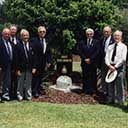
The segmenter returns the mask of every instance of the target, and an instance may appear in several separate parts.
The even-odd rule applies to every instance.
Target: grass
[[[81,65],[80,67],[81,63],[82,62],[73,62],[73,69],[71,70],[75,71],[82,72]]]
[[[0,128],[128,128],[128,106],[126,106],[122,107],[117,105],[113,106],[102,105],[98,104],[93,105],[85,104],[74,105],[56,104],[44,103],[28,102],[24,102],[20,103],[16,101],[12,102],[8,102],[1,104],[0,105]],[[74,67],[75,71],[80,70],[79,67],[77,69],[78,63],[74,63]]]
[[[128,109],[125,105],[125,107],[114,106],[100,105],[99,104],[93,105],[84,104],[76,105],[53,104],[47,103],[41,103],[29,102],[31,103],[25,102],[21,103],[17,102],[10,102],[8,103],[0,104],[0,128],[128,128]]]

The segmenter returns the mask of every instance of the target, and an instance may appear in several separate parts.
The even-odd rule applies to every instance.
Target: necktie
[[[44,48],[43,39],[40,40],[40,42],[44,53]]]
[[[88,49],[90,47],[90,43],[91,39],[88,39],[87,43]]]
[[[26,45],[24,43],[24,48],[26,57],[28,60],[28,51]]]
[[[14,38],[12,38],[12,44],[14,44]]]
[[[7,51],[10,58],[11,60],[12,58],[12,52],[10,47],[8,41],[6,41]]]
[[[107,38],[108,37],[104,37],[103,44],[103,49],[105,49],[105,45]]]
[[[114,61],[116,54],[117,43],[116,45],[115,43],[114,50],[113,51],[111,60]]]

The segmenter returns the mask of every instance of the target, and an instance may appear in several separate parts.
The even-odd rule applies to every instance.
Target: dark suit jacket
[[[99,66],[97,67],[101,68],[103,63],[104,63],[105,55],[104,46],[103,42],[104,44],[104,37],[102,37],[100,41],[100,46],[99,59],[99,65],[98,63]],[[111,37],[109,44],[110,45],[114,43],[114,39],[115,38]]]
[[[49,44],[48,44],[46,40],[46,46],[47,44],[45,53],[43,53],[43,49],[41,45],[39,37],[36,38],[32,39],[32,41],[34,49],[36,55],[36,59],[37,63],[36,68],[38,71],[43,70],[44,70],[45,66],[46,66],[46,62],[49,63],[51,63],[51,53]]]
[[[78,44],[78,48],[77,48],[79,52],[79,54],[82,60],[82,63],[80,64],[85,65],[89,65],[85,63],[85,59],[89,58],[91,62],[91,66],[92,65],[96,67],[98,61],[98,57],[100,48],[99,42],[94,39],[92,41],[90,46],[88,48],[87,43],[87,38],[86,40],[80,41]]]
[[[31,72],[32,68],[35,68],[36,66],[35,67],[36,63],[36,59],[35,54],[33,49],[32,44],[33,43],[29,42],[29,47],[28,56],[28,60],[25,54],[24,46],[22,41],[19,41],[21,42],[17,44],[17,52],[18,50],[17,55],[17,70],[21,70],[19,71],[23,72],[27,70],[30,70]]]
[[[104,43],[104,38],[102,37],[100,41],[100,51],[101,59],[104,59],[105,57],[104,46],[103,41]],[[112,36],[109,43],[109,45],[110,45],[114,43],[114,40]]]
[[[12,63],[12,59],[11,61],[10,58],[7,52],[6,47],[4,43],[4,41],[1,37],[0,42],[0,66],[1,66],[3,71],[7,68],[8,64],[11,64]],[[12,50],[12,52],[13,52],[13,51]]]

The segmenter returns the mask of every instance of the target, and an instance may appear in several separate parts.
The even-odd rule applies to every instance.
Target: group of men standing
[[[105,26],[103,30],[103,36],[99,41],[95,39],[94,38],[94,30],[90,28],[86,30],[85,34],[86,38],[86,39],[81,41],[77,43],[77,51],[81,58],[81,63],[83,78],[83,92],[87,94],[93,94],[97,93],[97,69],[100,69],[101,71],[101,89],[100,91],[105,98],[106,101],[104,102],[110,103],[114,103],[116,102],[120,104],[123,104],[125,100],[124,86],[125,82],[124,67],[125,67],[127,52],[127,46],[123,43],[122,42],[122,32],[118,30],[113,33],[113,35],[112,36],[112,31],[110,27],[109,26]],[[107,83],[105,80],[108,70],[112,71],[113,73],[116,69],[118,73],[116,78],[113,82]]]
[[[2,77],[2,94],[1,99],[8,101],[12,99],[18,99],[19,101],[26,100],[31,100],[33,95],[37,99],[42,93],[43,89],[41,85],[44,72],[46,66],[49,67],[51,66],[51,58],[50,47],[45,38],[46,33],[46,29],[43,25],[38,27],[38,35],[36,38],[30,39],[29,31],[23,28],[20,32],[20,38],[17,38],[16,34],[17,34],[17,25],[11,25],[10,28],[4,28],[2,32],[2,36],[0,40],[0,65]],[[103,30],[103,36],[100,41],[94,39],[94,30],[90,28],[86,30],[85,35],[86,39],[81,41],[77,43],[77,51],[81,58],[81,63],[83,78],[83,92],[87,94],[93,94],[97,93],[97,69],[99,68],[101,71],[101,87],[102,85],[101,91],[104,96],[106,96],[108,102],[110,103],[117,102],[121,104],[125,102],[124,85],[124,69],[126,60],[127,52],[127,47],[122,41],[122,32],[117,30],[112,35],[112,31],[110,27],[106,26]],[[105,80],[106,75],[109,70],[113,71],[117,70],[118,74],[115,80],[108,84]]]
[[[13,99],[17,99],[20,101],[24,100],[23,99],[27,100],[31,100],[32,99],[32,95],[37,98],[42,92],[42,86],[41,86],[43,74],[47,62],[47,66],[50,67],[51,63],[51,58],[50,49],[45,38],[46,32],[46,28],[43,26],[38,27],[38,37],[31,39],[30,38],[29,31],[23,28],[20,32],[20,38],[17,37],[17,26],[15,25],[11,25],[10,28],[4,28],[2,32],[2,36],[0,40],[0,64],[2,79],[2,95],[1,97],[2,101],[9,101]]]

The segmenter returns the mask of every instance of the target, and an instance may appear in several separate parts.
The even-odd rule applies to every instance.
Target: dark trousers
[[[0,96],[1,98],[2,90],[2,85],[3,81],[2,80],[2,69],[0,69]]]
[[[82,66],[83,80],[83,89],[84,93],[89,94],[91,94],[96,93],[97,89],[97,78],[96,71],[96,67],[90,64],[90,65],[85,64],[83,65]]]
[[[39,95],[39,93],[40,95],[43,88],[41,85],[42,84],[43,72],[41,71],[37,71],[37,73],[32,76],[32,94],[33,96],[37,94]]]
[[[7,69],[4,69],[3,73],[2,71],[3,81],[2,94],[2,98],[6,100],[10,100],[10,94],[11,80],[11,64],[7,64],[9,65],[5,68]]]
[[[105,83],[105,79],[108,69],[108,68],[104,61],[103,60],[101,67],[101,90],[106,96],[108,93],[108,87],[106,81]]]
[[[12,70],[11,75],[11,81],[10,94],[11,99],[16,99],[17,97],[17,82],[18,84],[17,79],[16,70]]]

